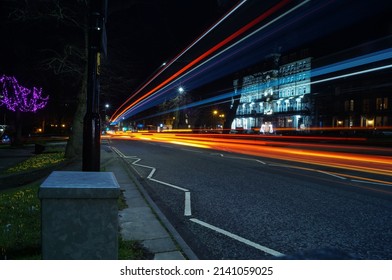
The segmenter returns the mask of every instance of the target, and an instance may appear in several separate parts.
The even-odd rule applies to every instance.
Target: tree
[[[35,87],[31,89],[21,86],[18,82],[15,77],[11,77],[4,75],[0,77],[0,106],[5,106],[9,110],[16,112],[17,119],[16,121],[17,129],[16,138],[14,142],[16,144],[21,144],[21,131],[20,112],[35,112],[40,109],[44,108],[47,104],[49,97],[50,96],[42,97],[42,90]]]
[[[33,1],[26,0],[24,1],[10,1],[8,4],[10,26],[17,25],[24,26],[20,29],[26,29],[30,28],[30,34],[24,34],[20,36],[23,40],[23,35],[32,37],[33,35],[35,44],[19,44],[20,49],[25,45],[27,52],[34,54],[35,64],[41,66],[38,70],[43,73],[49,71],[59,76],[64,80],[68,80],[79,86],[77,94],[73,93],[73,88],[68,88],[69,98],[77,99],[71,133],[67,144],[65,156],[68,158],[73,158],[80,159],[82,154],[83,140],[83,120],[86,110],[87,82],[87,53],[88,31],[88,0],[69,1],[51,0],[37,0]],[[32,59],[31,56],[24,58],[23,63],[28,59]]]
[[[229,133],[231,130],[231,126],[236,116],[237,109],[240,103],[240,98],[243,85],[243,78],[241,77],[236,79],[232,98],[231,97],[231,102],[227,103],[225,103],[227,107],[223,110],[226,112],[226,116],[223,128],[224,133]]]
[[[0,106],[5,105],[7,109],[12,111],[29,112],[34,112],[45,107],[49,98],[50,97],[43,97],[41,88],[39,89],[33,86],[33,89],[29,89],[20,85],[17,81],[15,77],[11,77],[3,75],[0,78],[1,89]]]

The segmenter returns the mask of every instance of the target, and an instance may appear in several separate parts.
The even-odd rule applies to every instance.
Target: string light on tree
[[[40,109],[44,108],[47,104],[49,96],[43,97],[41,88],[39,89],[35,87],[29,89],[19,84],[15,77],[12,77],[4,75],[0,77],[0,106],[5,105],[7,109],[12,111],[29,112],[35,112]]]

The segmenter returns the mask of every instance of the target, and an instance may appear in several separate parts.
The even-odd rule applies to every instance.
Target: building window
[[[378,127],[387,126],[388,122],[388,117],[386,116],[376,116],[375,120],[376,124],[375,122],[376,127]]]
[[[376,98],[376,110],[387,110],[388,108],[388,98],[386,97],[384,98]]]
[[[350,100],[350,110],[351,112],[354,111],[354,100]]]
[[[297,98],[296,101],[296,110],[298,111],[302,110],[302,101],[301,103],[302,99],[301,98]]]
[[[354,100],[350,99],[352,100],[346,100],[344,104],[344,110],[346,111],[350,111],[350,112],[354,111]]]
[[[363,102],[363,112],[365,113],[369,113],[370,111],[370,100],[368,99],[364,99]]]

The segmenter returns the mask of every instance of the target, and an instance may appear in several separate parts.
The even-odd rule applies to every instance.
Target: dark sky
[[[108,17],[107,21],[108,55],[104,62],[109,69],[110,76],[109,83],[105,84],[104,76],[102,80],[102,94],[101,103],[112,102],[114,107],[121,104],[131,92],[141,84],[161,63],[170,59],[189,44],[234,4],[238,2],[236,0],[108,0]],[[29,3],[28,8],[34,11],[36,3],[42,3],[46,1],[24,1],[0,0],[0,32],[2,36],[0,47],[0,74],[15,75],[21,83],[29,87],[36,86],[43,87],[45,92],[50,93],[50,104],[56,105],[72,101],[78,92],[78,81],[69,75],[57,76],[47,71],[40,71],[40,64],[52,51],[61,52],[63,46],[81,36],[80,31],[64,28],[61,23],[51,20],[44,20],[38,17],[30,21],[15,20],[15,16],[10,16],[14,10],[14,2],[19,4],[23,12],[25,3]],[[113,78],[122,82],[120,86],[116,83],[111,83]],[[60,1],[68,5],[77,1]]]
[[[111,103],[113,108],[120,105],[128,97],[165,61],[170,60],[186,47],[239,1],[235,0],[108,0],[109,8],[107,23],[108,55],[104,63],[107,71],[101,81],[102,91],[101,104]],[[335,0],[327,1],[310,1],[316,10],[320,6],[320,14],[315,12],[312,16],[296,25],[288,24],[284,28],[277,27],[275,33],[260,32],[260,37],[269,35],[268,39],[254,45],[254,53],[261,54],[272,51],[273,46],[282,47],[282,51],[289,52],[291,48],[299,48],[313,44],[314,49],[319,53],[331,51],[335,52],[345,48],[352,44],[359,44],[371,37],[376,38],[390,33],[391,27],[389,13],[392,1],[375,0],[371,3],[364,1]],[[56,76],[47,71],[39,71],[39,61],[46,57],[48,49],[59,51],[67,42],[81,36],[77,31],[61,29],[61,24],[51,21],[17,22],[9,20],[10,7],[17,2],[10,0],[0,0],[0,33],[2,37],[0,45],[0,74],[15,75],[28,86],[42,86],[51,96],[50,102],[55,106],[66,103],[76,96],[78,89],[78,80],[70,76]],[[281,1],[273,0],[247,0],[247,8],[227,22],[233,32],[260,14],[264,10]],[[231,33],[214,32],[204,44],[212,44],[221,40]],[[389,21],[389,25],[380,24],[378,20],[380,14]],[[324,11],[322,7],[326,3],[333,3],[330,10]],[[291,19],[302,19],[302,14],[287,18],[287,23]],[[33,0],[26,2],[31,4],[44,1]],[[239,52],[238,65],[242,63]],[[292,1],[292,5],[303,1]],[[61,3],[75,3],[65,0]],[[261,61],[259,57],[252,62]],[[286,33],[280,32],[287,29]]]
[[[129,92],[141,85],[161,64],[171,59],[186,47],[216,21],[238,1],[234,0],[219,1],[215,0],[170,0],[118,1],[109,1],[109,12],[107,25],[108,41],[108,55],[106,63],[115,70],[117,74],[132,79],[133,84],[129,86]],[[114,101],[111,93],[109,98]],[[122,67],[121,62],[126,62]]]

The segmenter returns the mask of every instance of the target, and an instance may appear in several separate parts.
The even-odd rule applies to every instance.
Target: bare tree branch
[[[49,58],[42,60],[41,65],[42,69],[46,70],[50,70],[54,72],[54,74],[58,75],[65,74],[73,74],[82,75],[84,70],[84,66],[86,59],[86,54],[79,48],[72,45],[65,45],[61,54],[55,50],[51,49],[45,49],[41,51],[46,54]]]

